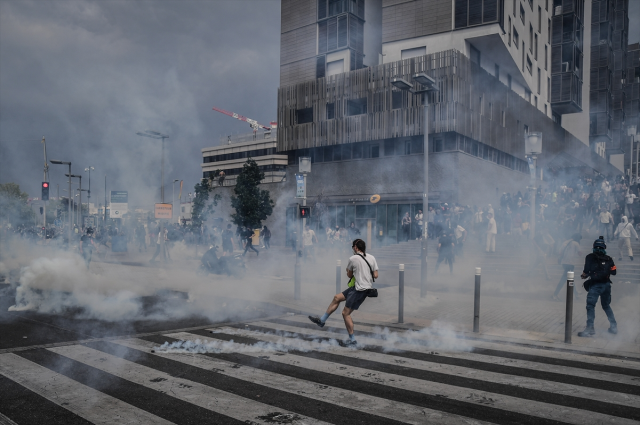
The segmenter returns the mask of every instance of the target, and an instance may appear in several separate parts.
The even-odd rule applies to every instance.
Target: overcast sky
[[[279,79],[280,2],[276,0],[178,0],[46,0],[0,0],[0,183],[15,182],[32,196],[39,196],[43,164],[41,137],[46,137],[49,159],[71,160],[76,175],[89,166],[95,167],[92,177],[92,195],[101,202],[104,198],[104,175],[108,176],[108,190],[129,190],[131,205],[157,201],[159,180],[160,145],[157,141],[136,136],[135,132],[150,129],[167,133],[166,199],[171,200],[170,182],[177,178],[185,181],[185,192],[189,192],[201,176],[200,161],[202,148],[218,144],[220,135],[249,132],[249,125],[212,111],[213,106],[236,112],[267,124],[276,118],[276,95]],[[630,43],[640,41],[640,0],[630,0]],[[54,197],[59,183],[62,196],[66,182],[64,166],[50,165],[50,178]]]
[[[236,112],[266,124],[276,119],[276,96],[279,79],[279,50],[280,4],[278,0],[188,1],[155,0],[151,1],[0,0],[0,183],[16,182],[32,196],[39,196],[43,164],[41,137],[46,138],[49,159],[73,161],[72,172],[77,174],[92,165],[92,195],[103,203],[105,173],[109,190],[130,190],[130,203],[137,204],[157,200],[160,177],[160,142],[136,136],[136,131],[155,130],[171,135],[167,142],[165,183],[180,179],[185,180],[185,192],[189,192],[201,176],[201,148],[218,144],[220,135],[252,131],[247,124],[213,111],[213,106]],[[50,165],[50,179],[54,197],[59,183],[61,196],[66,196],[65,166]],[[165,199],[171,202],[171,186],[165,190]],[[83,178],[83,188],[87,187],[87,178]]]

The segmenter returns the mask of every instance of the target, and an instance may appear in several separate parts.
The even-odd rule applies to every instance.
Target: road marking
[[[302,395],[312,400],[324,401],[337,405],[412,424],[424,424],[425,418],[436,421],[440,424],[458,424],[464,419],[462,417],[408,404],[346,390],[336,387],[321,385],[305,380],[246,366],[238,368],[236,363],[196,354],[164,353],[156,351],[155,355],[173,360],[206,370],[214,370],[219,373],[246,381],[268,386],[275,389]],[[139,339],[113,340],[113,342],[130,348],[148,352],[159,344]],[[474,421],[478,424],[489,424],[486,422]]]
[[[113,355],[81,345],[50,348],[50,351],[132,382],[209,410],[243,421],[254,422],[261,422],[257,417],[266,416],[274,412],[274,407],[195,382],[185,379],[175,377],[155,369],[137,364]],[[327,424],[324,422],[285,411],[280,413],[294,417],[299,417],[298,423],[303,422],[307,424]]]
[[[137,408],[101,392],[86,386],[71,379],[14,354],[0,354],[0,374],[18,383],[26,388],[89,421],[95,424],[149,424],[170,425],[172,423],[141,409]]]

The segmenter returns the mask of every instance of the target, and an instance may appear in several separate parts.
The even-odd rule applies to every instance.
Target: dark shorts
[[[342,292],[346,299],[346,307],[353,310],[357,310],[367,297],[367,291],[356,291],[355,287],[351,287]]]
[[[226,252],[232,252],[233,250],[233,245],[231,241],[229,240],[224,240],[223,243],[223,251]]]

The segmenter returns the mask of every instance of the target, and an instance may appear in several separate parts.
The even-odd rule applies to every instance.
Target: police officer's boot
[[[587,326],[584,331],[578,332],[577,336],[578,335],[580,337],[593,337],[591,336],[595,335],[595,330],[593,326]]]
[[[609,333],[613,334],[617,334],[618,332],[617,328],[617,324],[611,324],[609,329],[608,330]]]

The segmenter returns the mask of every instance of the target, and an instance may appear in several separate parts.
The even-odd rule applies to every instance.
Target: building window
[[[534,33],[532,25],[530,23],[530,52],[533,53],[534,39],[533,33],[534,35]]]
[[[534,37],[534,58],[537,62],[538,58],[538,34],[535,34]]]
[[[498,13],[502,0],[455,0],[455,10],[454,15],[455,25],[455,29],[471,26],[489,23],[498,21]]]
[[[479,50],[472,45],[470,43],[470,58],[471,62],[473,62],[479,65],[481,65],[481,54]]]
[[[324,55],[321,55],[317,57],[316,71],[316,78],[324,78],[326,69],[325,65],[325,61],[326,59]]]
[[[526,63],[527,69],[530,75],[532,75],[532,62],[529,56],[527,54],[526,59]]]
[[[512,79],[511,75],[508,74],[507,78],[508,84],[508,88],[511,89],[512,89]]]
[[[327,120],[334,119],[335,119],[335,102],[331,102],[333,103],[327,103],[326,106],[326,116]]]
[[[545,0],[545,11],[547,11],[548,13],[549,0]]]
[[[380,155],[380,149],[378,144],[374,144],[376,145],[371,145],[369,151],[371,159],[372,158],[378,158]]]
[[[519,35],[514,25],[513,30],[513,41],[516,48],[517,49],[518,49],[519,41]]]
[[[492,106],[493,106],[491,102],[489,102],[488,105],[488,116],[489,120],[492,120],[493,116],[492,118]]]
[[[426,55],[426,46],[422,46],[422,47],[407,49],[401,51],[401,60],[409,59],[410,58],[422,56]]]
[[[499,81],[500,75],[500,69],[499,65],[495,64],[495,76]]]
[[[392,109],[398,109],[402,108],[402,102],[403,96],[401,91],[392,91]]]
[[[501,115],[501,121],[502,127],[506,127],[506,111],[502,110]]]
[[[550,43],[551,43],[551,19],[548,19],[548,33],[547,42]]]
[[[544,67],[545,71],[548,70],[548,47],[545,43],[545,51],[544,55],[545,55],[544,63]]]
[[[513,16],[516,17],[516,9],[517,11],[516,4],[516,0],[513,0],[512,2]]]
[[[547,105],[545,102],[544,109],[545,116],[548,116],[548,110]]]
[[[537,70],[537,92],[539,96],[541,92],[541,71],[539,67]]]
[[[559,125],[561,125],[561,116],[559,114],[552,112],[552,117],[553,121]]]
[[[484,115],[483,100],[483,96],[480,96],[479,98],[478,109],[479,113],[481,116]]]
[[[309,123],[313,122],[313,107],[309,107],[311,108],[305,108],[296,110],[296,124],[302,124]]]
[[[344,59],[339,59],[341,60],[331,61],[333,62],[328,62],[326,68],[326,76],[330,76],[343,73],[345,72],[344,65]]]
[[[511,18],[509,15],[508,20],[508,43],[509,47],[511,45],[512,37],[512,29]]]
[[[529,134],[529,129],[528,125],[524,125],[524,132],[525,136],[527,134]]]
[[[530,103],[531,103],[531,91],[530,91],[527,89],[525,89],[525,100]]]
[[[547,99],[550,103],[551,99],[551,95],[550,93],[551,89],[550,78],[547,78]]]
[[[521,3],[520,6],[520,18],[523,25],[525,24],[525,11]]]
[[[533,11],[533,0],[527,0],[529,1],[529,5],[532,11]]]
[[[364,27],[362,22],[358,19],[351,15],[343,15],[334,17],[318,22],[318,53],[324,53],[347,47],[354,49],[359,52],[362,52],[363,35]]]
[[[404,154],[406,155],[410,155],[411,153],[411,141],[405,141],[404,144]]]
[[[542,15],[542,10],[540,6],[538,8],[538,33],[541,33],[541,29]]]
[[[366,114],[367,112],[367,97],[363,98],[348,100],[347,103],[347,116],[352,116]]]
[[[537,110],[538,106],[538,97],[536,96],[534,96],[534,105],[536,108]]]

